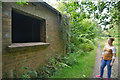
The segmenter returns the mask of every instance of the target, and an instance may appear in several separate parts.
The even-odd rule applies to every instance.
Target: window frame
[[[50,45],[50,43],[47,43],[46,40],[46,20],[38,16],[36,16],[34,15],[23,11],[15,8],[12,8],[11,11],[11,25],[12,23],[12,11],[14,10],[23,15],[26,15],[33,18],[41,20],[44,20],[45,24],[43,24],[43,28],[45,28],[43,32],[44,36],[43,35],[44,39],[45,40],[38,42],[32,42],[18,43],[13,43],[12,40],[12,31],[11,34],[11,44],[8,45],[9,48],[24,47],[25,47],[29,46],[27,47],[34,46],[39,46],[46,45]],[[12,24],[11,26],[11,31],[12,29]]]

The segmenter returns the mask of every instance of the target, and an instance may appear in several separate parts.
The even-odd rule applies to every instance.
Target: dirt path
[[[101,48],[99,43],[97,50],[96,60],[93,74],[93,78],[95,78],[97,77],[95,76],[100,74],[100,64],[101,66],[100,59],[101,54],[102,56],[101,52],[102,54]],[[111,78],[118,78],[118,56],[115,61],[113,67],[112,65]],[[103,77],[103,78],[107,78],[107,66],[105,66]]]

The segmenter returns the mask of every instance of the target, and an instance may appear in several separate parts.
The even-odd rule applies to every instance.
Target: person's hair
[[[114,41],[115,39],[116,38],[113,37],[109,38],[111,41]]]

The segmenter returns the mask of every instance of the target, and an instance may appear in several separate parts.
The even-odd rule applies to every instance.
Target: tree
[[[107,31],[111,29],[106,27],[108,26],[111,27],[111,25],[117,25],[119,20],[118,21],[119,17],[119,10],[118,12],[119,3],[120,1],[93,1],[89,2],[91,1],[85,1],[87,2],[83,1],[82,2],[75,0],[77,1],[70,1],[64,2],[66,1],[58,2],[58,10],[63,13],[69,16],[70,16],[70,21],[71,37],[71,48],[72,52],[76,50],[78,47],[79,49],[80,44],[85,43],[88,41],[92,43],[92,41],[93,43],[95,38],[100,36],[100,31],[102,31],[100,27],[101,25],[105,25],[105,28]],[[114,26],[112,27],[116,28]],[[108,13],[105,13],[106,12]]]

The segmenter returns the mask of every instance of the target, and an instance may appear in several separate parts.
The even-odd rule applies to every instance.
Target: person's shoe
[[[96,75],[96,77],[101,79],[103,78],[99,75]]]
[[[107,80],[110,80],[108,77]]]

